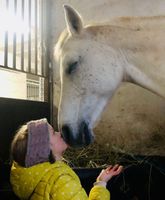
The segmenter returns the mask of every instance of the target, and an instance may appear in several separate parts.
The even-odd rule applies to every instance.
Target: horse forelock
[[[69,34],[66,28],[60,35],[57,42],[55,46],[54,53],[54,57],[55,55],[56,60],[59,60],[60,54],[61,56],[61,51],[65,43],[69,36]]]

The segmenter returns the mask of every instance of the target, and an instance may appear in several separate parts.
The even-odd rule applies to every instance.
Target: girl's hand
[[[107,183],[112,177],[117,175],[122,172],[123,168],[123,166],[118,164],[117,164],[113,166],[111,165],[105,169],[101,171],[101,172],[97,178],[97,181],[103,181]]]

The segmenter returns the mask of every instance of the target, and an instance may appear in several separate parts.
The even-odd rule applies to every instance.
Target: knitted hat
[[[46,118],[42,118],[44,119],[34,120],[27,123],[28,132],[27,151],[25,159],[25,165],[26,167],[30,167],[39,163],[45,162],[49,161],[50,150],[49,137],[48,123]]]

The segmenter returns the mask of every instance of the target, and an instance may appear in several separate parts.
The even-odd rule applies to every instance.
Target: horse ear
[[[64,5],[65,18],[68,31],[72,34],[79,34],[83,28],[83,23],[81,17],[78,12],[71,7],[72,6]]]

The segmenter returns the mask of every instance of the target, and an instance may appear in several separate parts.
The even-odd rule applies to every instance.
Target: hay
[[[71,148],[66,151],[64,156],[71,166],[76,167],[85,167],[90,168],[105,167],[110,164],[114,164],[117,163],[121,159],[121,155],[112,151],[112,148],[108,147],[109,146],[102,145],[96,142],[94,142],[94,143],[85,148],[77,149],[75,149]]]
[[[122,150],[112,146],[101,144],[96,141],[95,142],[87,147],[78,149],[69,148],[65,153],[64,156],[65,159],[68,164],[73,167],[96,168],[103,168],[111,164],[113,165],[117,163],[127,166],[134,165],[138,165],[142,163],[149,162],[150,159],[155,159],[155,157],[153,156],[145,156],[135,155],[127,152],[123,152]]]

